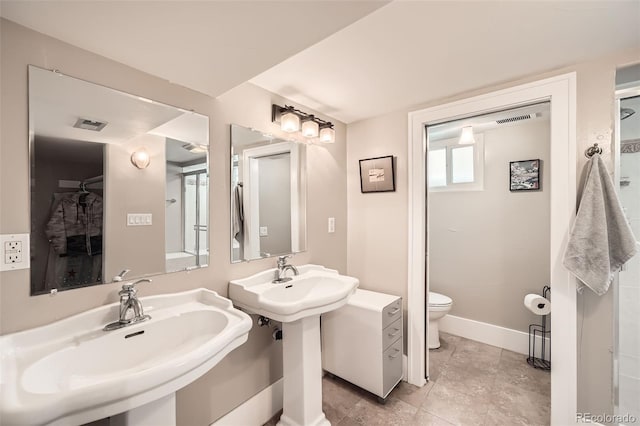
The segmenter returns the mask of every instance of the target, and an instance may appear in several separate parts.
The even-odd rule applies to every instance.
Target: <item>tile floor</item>
[[[430,351],[431,381],[421,389],[402,381],[390,395],[385,405],[378,404],[374,396],[339,378],[326,376],[323,380],[323,409],[329,421],[336,426],[397,426],[429,425],[438,426],[461,425],[486,426],[548,425],[550,414],[550,373],[531,368],[526,362],[526,356],[452,335],[441,333],[441,348]],[[264,426],[276,425],[278,415]]]

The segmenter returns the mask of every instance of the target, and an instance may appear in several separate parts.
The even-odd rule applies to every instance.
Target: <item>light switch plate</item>
[[[148,213],[128,213],[127,216],[127,226],[148,226],[152,225],[152,214]]]
[[[328,220],[328,233],[334,233],[335,231],[335,218],[333,217],[329,217]]]
[[[260,226],[262,227],[259,227],[259,235],[260,237],[264,237],[268,236],[268,227],[264,226]]]
[[[29,233],[24,234],[6,234],[0,235],[0,249],[1,253],[0,260],[0,271],[27,269],[30,267],[30,252]]]

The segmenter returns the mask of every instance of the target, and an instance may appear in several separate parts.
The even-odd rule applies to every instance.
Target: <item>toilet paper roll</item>
[[[543,297],[537,294],[527,294],[524,299],[524,306],[532,312],[537,315],[547,315],[550,313],[551,309],[550,301]]]

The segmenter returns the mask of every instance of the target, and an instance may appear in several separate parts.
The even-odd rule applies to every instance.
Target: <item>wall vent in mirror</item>
[[[108,282],[122,269],[129,268],[133,278],[206,266],[209,258],[208,231],[209,223],[208,170],[209,120],[206,116],[29,65],[29,94],[31,205],[31,295],[42,294]],[[147,213],[154,218],[147,226],[128,226],[128,214]],[[142,152],[142,146],[146,155],[143,159],[133,154]]]
[[[236,125],[231,126],[231,262],[238,262],[298,252],[306,250],[306,145],[276,138],[251,129]]]

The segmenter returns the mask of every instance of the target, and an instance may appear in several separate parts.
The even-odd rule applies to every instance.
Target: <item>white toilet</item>
[[[428,345],[429,349],[436,349],[440,347],[439,330],[438,322],[441,318],[448,314],[452,306],[452,299],[439,293],[429,292],[428,303],[429,310],[428,319],[428,328],[429,332],[428,337]]]

